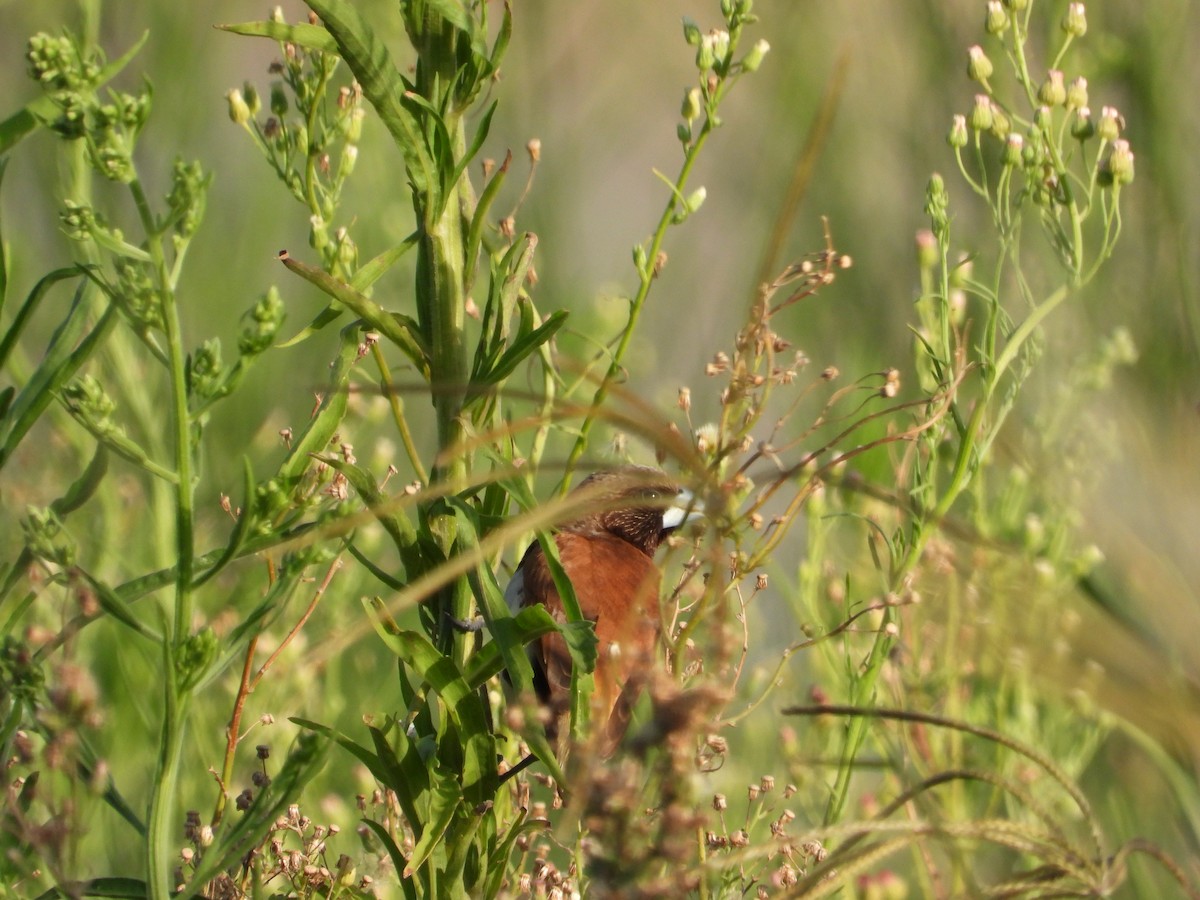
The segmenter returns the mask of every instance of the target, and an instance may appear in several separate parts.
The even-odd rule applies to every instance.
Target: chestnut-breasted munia
[[[665,538],[694,514],[692,495],[659,470],[640,466],[628,466],[591,475],[574,489],[588,510],[579,518],[561,525],[555,537],[559,557],[585,617],[594,623],[598,643],[592,700],[593,718],[602,754],[610,754],[626,731],[634,705],[653,662],[661,624],[659,604],[662,574],[653,557]],[[551,712],[548,734],[553,742],[562,716],[570,710],[571,661],[564,638],[555,632],[528,646],[538,698]],[[534,542],[525,553],[504,595],[512,611],[536,604],[544,605],[558,622],[567,621],[563,605],[540,544]]]

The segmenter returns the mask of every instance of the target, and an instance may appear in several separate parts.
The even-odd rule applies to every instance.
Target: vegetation
[[[1196,480],[1179,410],[1197,374],[1193,186],[1187,182],[1168,52],[1187,32],[1164,14],[1027,0],[875,13],[853,54],[837,47],[843,17],[750,0],[692,3],[680,34],[638,3],[562,18],[553,4],[409,0],[395,4],[318,0],[250,22],[238,3],[185,11],[147,4],[118,27],[100,0],[3,11],[31,37],[0,77],[24,103],[0,123],[3,250],[0,276],[0,740],[6,767],[0,893],[43,897],[441,896],[1195,896],[1200,888],[1194,583],[1186,488]],[[570,486],[589,470],[625,461],[657,462],[703,498],[704,522],[669,541],[662,660],[623,748],[603,760],[586,719],[597,643],[560,571],[569,622],[505,606],[502,589],[523,548],[581,512]],[[570,754],[559,759],[543,733],[523,645],[559,629],[575,660]],[[598,263],[613,238],[633,244],[632,269]],[[620,99],[606,120],[587,104],[594,84]],[[507,778],[528,752],[540,762]]]

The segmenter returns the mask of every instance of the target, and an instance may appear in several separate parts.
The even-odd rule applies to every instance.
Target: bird
[[[561,524],[554,538],[561,563],[571,583],[584,618],[593,622],[598,643],[592,697],[592,720],[599,729],[597,748],[601,756],[612,755],[627,730],[633,708],[650,671],[661,627],[659,605],[662,573],[654,559],[657,550],[670,533],[701,514],[692,493],[656,468],[630,465],[589,475],[571,493],[586,506],[580,518]],[[549,712],[547,735],[553,745],[558,738],[560,722],[571,706],[571,661],[564,637],[555,631],[528,645],[528,654],[534,670],[534,687],[538,700]],[[540,543],[535,541],[525,552],[504,594],[513,614],[528,606],[543,605],[559,624],[568,620]]]

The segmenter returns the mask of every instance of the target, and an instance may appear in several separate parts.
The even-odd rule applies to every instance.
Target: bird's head
[[[594,473],[578,485],[573,493],[581,501],[583,513],[580,518],[564,525],[562,531],[587,535],[606,533],[617,536],[652,556],[669,533],[701,514],[692,494],[657,468],[638,466],[626,467]]]

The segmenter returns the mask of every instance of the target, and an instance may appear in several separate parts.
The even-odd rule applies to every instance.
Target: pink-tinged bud
[[[1052,110],[1047,106],[1040,106],[1034,111],[1033,124],[1038,128],[1044,130],[1048,130],[1052,123]]]
[[[1071,2],[1061,23],[1062,30],[1067,34],[1073,37],[1082,37],[1087,31],[1087,23],[1085,5],[1081,2]]]
[[[940,254],[937,239],[930,229],[920,229],[916,235],[917,262],[921,270],[931,270],[939,262]]]
[[[1102,107],[1100,121],[1097,125],[1097,134],[1103,141],[1114,141],[1119,138],[1124,125],[1124,121],[1117,109],[1109,106]]]
[[[1107,169],[1114,183],[1118,185],[1131,183],[1135,175],[1134,165],[1134,154],[1130,149],[1128,141],[1119,138],[1113,142],[1111,155],[1108,160]]]
[[[1092,121],[1090,110],[1087,106],[1083,106],[1077,109],[1071,128],[1072,137],[1081,141],[1086,141],[1095,135],[1096,131],[1095,123]]]
[[[1009,18],[1000,0],[988,0],[985,21],[985,31],[991,35],[1000,35],[1006,31],[1010,23]]]
[[[972,130],[979,132],[991,130],[994,120],[991,99],[985,94],[980,94],[975,96],[975,102],[969,117],[969,124]]]
[[[1022,163],[1024,140],[1020,134],[1014,133],[1008,135],[1002,156],[1002,162],[1007,167],[1019,167]]]
[[[955,115],[952,122],[952,126],[948,135],[947,140],[951,147],[958,149],[965,147],[968,142],[968,138],[966,117],[962,115]]]
[[[1080,76],[1073,80],[1068,88],[1067,93],[1066,105],[1068,109],[1077,109],[1088,106],[1088,84],[1086,78]]]
[[[985,85],[993,73],[994,69],[993,64],[979,45],[973,45],[968,50],[968,57],[967,72],[970,79]]]
[[[1053,107],[1065,104],[1067,94],[1065,85],[1063,72],[1059,70],[1050,70],[1047,74],[1047,79],[1040,87],[1038,96],[1039,100],[1043,105]]]

